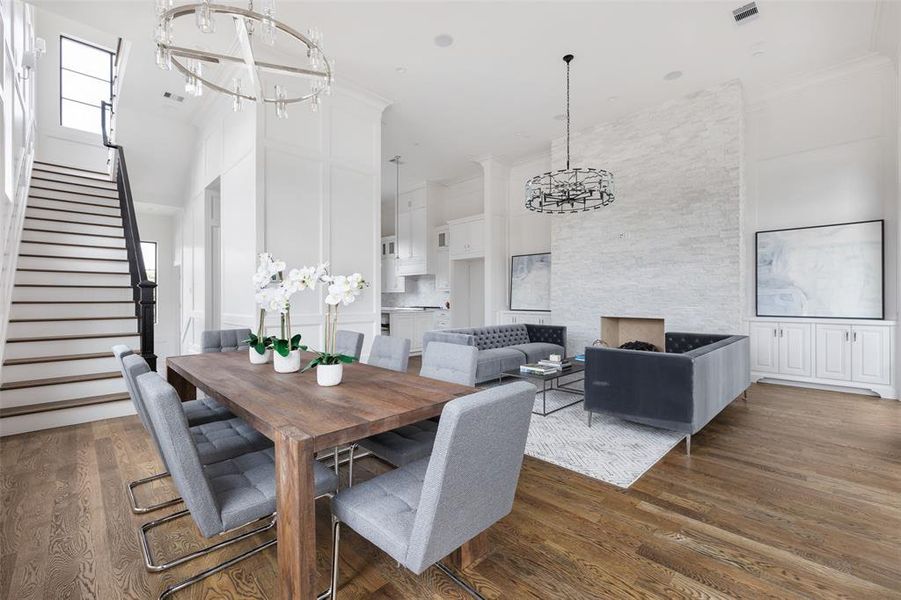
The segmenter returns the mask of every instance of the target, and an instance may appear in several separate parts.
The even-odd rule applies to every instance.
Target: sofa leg
[[[747,389],[742,392],[742,400],[746,403],[748,399],[748,394]]]
[[[691,456],[691,434],[688,434],[685,439],[685,444],[686,456]]]
[[[588,411],[588,427],[590,428],[592,424],[592,419],[593,413],[592,411]]]

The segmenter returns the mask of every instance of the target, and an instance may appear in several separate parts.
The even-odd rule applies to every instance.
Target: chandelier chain
[[[570,61],[566,61],[566,169],[570,170]]]

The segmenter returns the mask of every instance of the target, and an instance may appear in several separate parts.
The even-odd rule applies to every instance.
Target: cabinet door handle
[[[784,331],[782,328],[779,328],[779,336],[780,338],[783,337]]]
[[[777,336],[777,330],[775,327],[773,330],[773,337],[776,338]]]
[[[857,334],[856,330],[853,334],[853,341],[856,342],[857,340]]]
[[[845,334],[845,340],[846,342],[849,341],[850,337],[850,335],[848,331],[846,329]]]

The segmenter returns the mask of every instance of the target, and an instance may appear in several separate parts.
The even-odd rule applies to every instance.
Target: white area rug
[[[629,422],[599,413],[594,413],[591,429],[587,424],[587,414],[580,403],[545,417],[533,414],[525,454],[619,487],[628,488],[684,438],[684,434],[664,430]],[[577,398],[565,392],[549,391],[547,395],[548,410],[570,403]],[[541,393],[536,396],[535,411],[541,411]]]

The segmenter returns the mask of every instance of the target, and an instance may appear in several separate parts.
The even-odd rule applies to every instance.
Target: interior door
[[[851,329],[851,336],[852,356],[851,360],[853,381],[886,385],[891,384],[891,329],[887,327],[854,325]]]
[[[801,323],[779,323],[779,373],[804,377],[812,376],[811,361],[811,325]]]
[[[751,367],[752,371],[775,373],[779,373],[778,346],[778,323],[755,322],[750,324],[751,356]]]
[[[849,325],[835,324],[825,324],[817,323],[816,328],[816,374],[817,378],[847,381],[851,379],[851,329]]]

